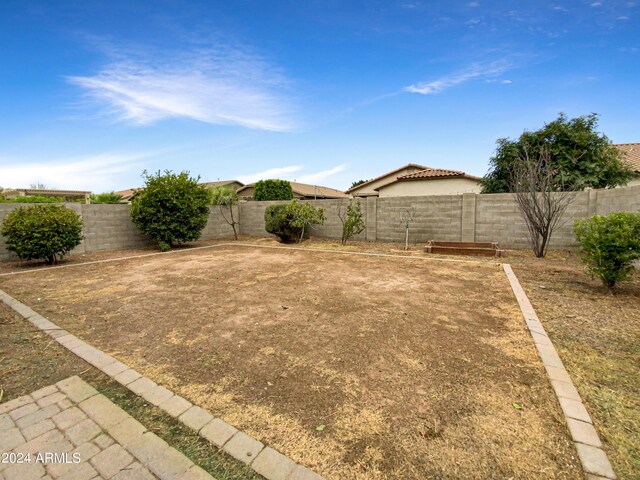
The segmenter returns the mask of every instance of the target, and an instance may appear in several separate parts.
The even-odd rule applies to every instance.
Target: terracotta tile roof
[[[640,143],[626,143],[622,144],[613,144],[622,154],[622,160],[636,172],[640,173]]]
[[[461,177],[479,180],[482,178],[473,176],[460,171],[431,168],[427,167],[423,169],[423,170],[398,177],[398,181],[420,179],[440,178],[453,177]]]
[[[425,169],[428,167],[416,164],[410,163],[372,179],[346,190],[347,195],[348,194],[365,186],[373,182],[375,182],[384,178],[392,175],[403,170],[411,167],[421,169]],[[396,178],[394,178],[389,181],[391,183],[395,182]]]
[[[347,198],[348,196],[345,192],[327,187],[307,184],[291,181],[290,182],[294,194],[305,197],[311,198],[315,197],[320,198]],[[243,190],[247,189],[255,185],[252,183],[246,185],[238,190],[238,194],[241,194]]]
[[[134,194],[138,191],[143,190],[143,188],[130,188],[132,189],[128,189],[114,192],[116,194],[121,195],[123,201],[127,201],[131,200]]]

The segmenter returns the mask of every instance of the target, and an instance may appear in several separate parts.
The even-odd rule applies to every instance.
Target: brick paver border
[[[588,480],[609,479],[617,479],[606,454],[602,449],[602,444],[591,419],[571,379],[519,281],[509,264],[503,264],[503,268],[522,312],[525,322],[534,342],[563,412],[580,460]]]
[[[198,432],[201,436],[252,468],[269,480],[323,480],[320,476],[231,426],[149,379],[103,352],[91,346],[57,326],[0,289],[0,299],[35,326],[52,336],[56,341],[137,394],[164,410],[170,415]],[[569,430],[588,480],[608,479],[612,480],[616,477],[591,419],[566,369],[510,265],[502,262],[482,262],[464,259],[453,259],[319,249],[238,243],[222,243],[176,251],[160,252],[52,267],[46,269],[62,268],[185,252],[203,249],[230,246],[294,250],[299,251],[382,257],[389,257],[463,263],[479,263],[502,266],[515,296],[565,417]],[[44,270],[29,270],[5,273],[0,275],[12,275]]]
[[[133,480],[216,480],[204,470],[196,465],[184,455],[170,446],[79,377],[73,376],[24,396],[0,404],[0,450],[21,454],[32,453],[66,454],[75,461],[55,461],[45,458],[33,462],[0,464],[0,479],[83,480],[94,479]]]

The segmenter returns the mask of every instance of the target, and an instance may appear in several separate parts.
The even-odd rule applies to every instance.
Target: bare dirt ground
[[[414,259],[355,256],[315,252],[225,246],[217,248],[0,277],[0,287],[60,325],[182,395],[330,479],[518,478],[581,478],[581,471],[560,411],[501,267],[486,260],[482,263],[437,262]],[[323,248],[332,244],[308,241],[306,248]],[[385,244],[385,254],[399,247]],[[94,254],[83,260],[108,257]]]

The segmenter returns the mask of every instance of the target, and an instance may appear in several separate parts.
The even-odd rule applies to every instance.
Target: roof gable
[[[479,177],[467,174],[461,171],[441,169],[426,167],[424,169],[417,172],[415,172],[398,177],[395,181],[388,183],[390,184],[383,185],[375,189],[377,191],[387,186],[398,182],[405,181],[428,180],[432,180],[454,178],[464,178],[473,180],[479,183],[482,179]]]
[[[344,193],[350,194],[373,183],[384,179],[387,177],[392,176],[406,169],[411,168],[419,169],[421,170],[427,168],[426,166],[410,163],[372,179],[360,184],[350,188]],[[395,179],[390,179],[389,184],[396,180]]]

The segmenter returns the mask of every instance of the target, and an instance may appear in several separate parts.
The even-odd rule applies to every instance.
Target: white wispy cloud
[[[302,175],[297,178],[297,181],[302,182],[300,183],[316,184],[330,178],[338,173],[343,171],[347,166],[343,164],[330,169],[325,170],[314,173]]]
[[[512,68],[511,63],[504,61],[497,61],[483,64],[475,63],[466,69],[433,81],[417,83],[404,88],[405,92],[427,95],[439,93],[448,88],[473,80],[498,76]]]
[[[0,179],[2,179],[2,187],[23,188],[28,188],[31,184],[42,183],[51,188],[74,190],[87,190],[98,192],[113,189],[113,179],[121,174],[135,170],[141,171],[141,161],[150,154],[99,154],[79,158],[46,162],[29,162],[0,159]]]
[[[237,176],[238,180],[246,184],[255,182],[259,180],[270,179],[290,179],[290,175],[303,169],[303,166],[299,165],[292,165],[290,166],[273,168],[262,171],[244,175]]]
[[[300,165],[294,165],[283,167],[279,167],[268,169],[263,171],[245,175],[241,175],[236,178],[244,183],[252,183],[259,180],[272,179],[278,179],[301,182],[301,183],[318,184],[343,171],[347,166],[342,164],[332,168],[312,173],[303,173],[304,166]]]
[[[288,82],[278,69],[256,56],[240,52],[231,48],[201,49],[187,54],[160,52],[128,55],[119,50],[115,60],[101,68],[95,75],[66,77],[69,82],[82,88],[116,120],[141,125],[147,125],[167,118],[187,118],[207,123],[225,125],[237,125],[249,128],[273,131],[286,131],[294,128],[292,103],[286,93]]]

